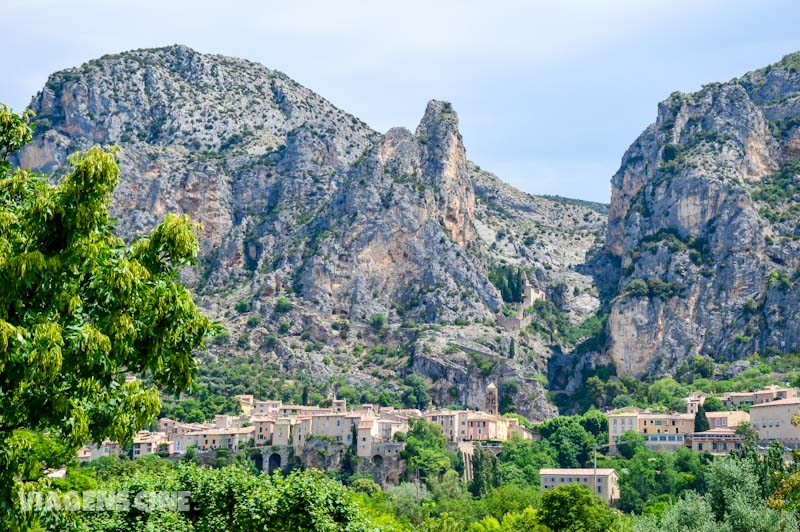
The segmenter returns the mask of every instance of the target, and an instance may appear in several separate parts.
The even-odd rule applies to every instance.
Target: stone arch
[[[372,458],[372,462],[375,467],[378,468],[382,467],[384,460],[382,456],[380,455],[374,455]]]
[[[268,462],[268,473],[272,473],[276,470],[281,468],[282,460],[281,455],[277,453],[274,453],[270,455]]]

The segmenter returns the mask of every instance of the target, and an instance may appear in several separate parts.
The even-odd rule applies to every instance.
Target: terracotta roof
[[[595,470],[591,468],[577,468],[575,469],[540,469],[539,473],[540,477],[546,475],[561,475],[584,476],[594,476]],[[595,471],[598,476],[607,476],[613,473],[616,473],[615,469],[611,468],[599,468]]]
[[[231,428],[219,429],[215,428],[211,429],[207,429],[189,433],[188,435],[225,435],[240,434],[254,432],[255,428],[256,427],[250,426],[246,427]]]
[[[742,415],[748,415],[748,412],[734,410],[732,411],[724,411],[706,412],[706,416],[709,418],[720,418],[727,417],[733,415],[741,416]]]
[[[757,408],[761,408],[765,407],[774,406],[789,405],[800,404],[800,398],[796,397],[791,397],[793,398],[782,399],[756,405],[750,405],[749,409]]]
[[[711,435],[716,434],[731,434],[736,433],[736,430],[732,428],[719,427],[712,429],[706,431],[693,433],[696,435],[703,435],[707,434]]]

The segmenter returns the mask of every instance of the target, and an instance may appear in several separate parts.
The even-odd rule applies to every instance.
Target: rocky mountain
[[[800,54],[792,54],[775,64],[724,83],[713,83],[692,94],[675,93],[659,105],[656,122],[648,127],[625,153],[620,169],[613,177],[606,250],[619,266],[619,278],[607,323],[608,355],[620,372],[636,375],[670,372],[692,355],[707,355],[718,361],[738,359],[753,353],[774,354],[800,350],[800,240],[800,187]]]
[[[555,413],[544,394],[548,358],[577,339],[560,342],[541,328],[501,329],[496,322],[502,315],[524,317],[523,310],[497,288],[505,283],[519,290],[523,271],[534,291],[547,299],[547,316],[557,316],[562,327],[577,327],[597,311],[600,301],[593,278],[579,267],[599,250],[605,229],[605,206],[523,194],[469,161],[458,128],[458,117],[449,102],[430,101],[415,132],[396,127],[383,135],[281,73],[245,60],[201,54],[181,45],[107,56],[52,75],[30,106],[37,114],[35,140],[16,158],[17,165],[57,174],[64,172],[67,155],[95,144],[120,144],[121,179],[112,208],[120,233],[131,239],[154,226],[168,212],[184,212],[203,223],[201,261],[184,275],[202,306],[230,330],[230,339],[221,338],[210,349],[212,357],[233,362],[244,357],[275,366],[286,376],[307,375],[334,388],[343,381],[374,387],[396,387],[410,373],[426,378],[436,403],[483,407],[485,385],[498,382],[504,403],[536,419]],[[619,257],[629,250],[613,241],[629,201],[616,192],[609,246]],[[772,164],[768,150],[758,164]],[[631,197],[637,185],[627,185]]]

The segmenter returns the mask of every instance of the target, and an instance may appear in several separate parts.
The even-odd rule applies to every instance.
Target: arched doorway
[[[268,462],[268,473],[272,473],[276,470],[281,468],[281,461],[282,461],[281,457],[278,453],[274,453],[270,455]]]
[[[381,455],[376,455],[372,457],[372,459],[373,465],[377,468],[378,468],[382,467],[384,459]]]

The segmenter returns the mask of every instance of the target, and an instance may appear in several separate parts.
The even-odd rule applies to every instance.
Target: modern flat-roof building
[[[569,469],[552,469],[546,468],[539,471],[541,489],[549,490],[559,486],[571,484],[579,484],[588,487],[599,497],[612,504],[619,498],[618,476],[615,470],[610,468],[599,468],[595,470],[591,468]]]

